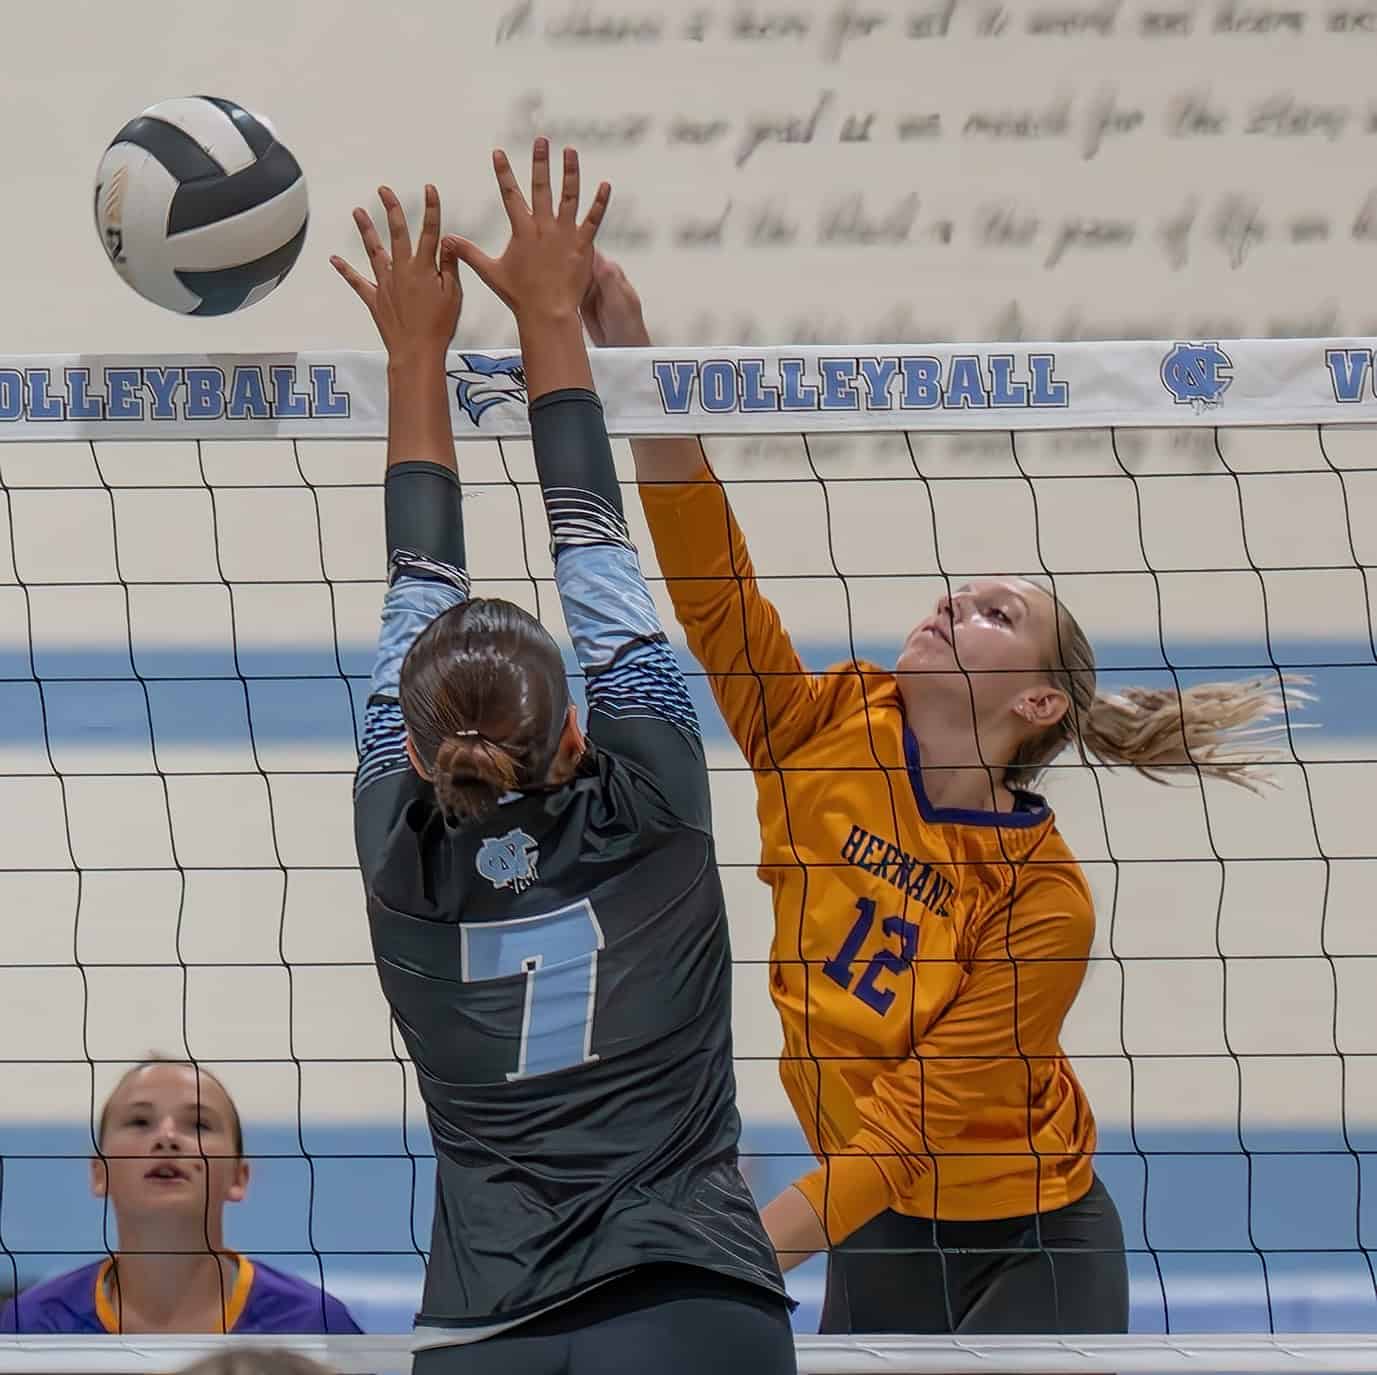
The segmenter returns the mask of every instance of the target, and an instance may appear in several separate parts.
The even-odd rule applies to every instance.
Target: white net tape
[[[1191,1371],[1196,1372],[1377,1372],[1377,1334],[1258,1335],[991,1337],[975,1338],[863,1336],[797,1338],[799,1375],[861,1375],[867,1371],[901,1375],[968,1371],[1114,1374]],[[387,1375],[408,1371],[413,1342],[409,1336],[330,1337],[50,1337],[0,1338],[0,1370],[10,1375],[68,1375],[77,1370],[93,1375],[174,1371],[223,1350],[286,1349],[320,1362],[341,1375]],[[654,1368],[654,1352],[646,1352],[647,1370]]]
[[[909,347],[863,346],[670,351],[630,349],[597,351],[593,373],[614,435],[661,434],[741,435],[927,430],[964,431],[1362,423],[1375,409],[1374,339],[1138,342]],[[380,438],[386,431],[385,362],[379,353],[307,353],[268,357],[0,357],[0,440],[163,439],[172,431],[201,438]],[[459,438],[510,437],[526,433],[524,380],[516,353],[462,352],[450,355],[455,433]]]

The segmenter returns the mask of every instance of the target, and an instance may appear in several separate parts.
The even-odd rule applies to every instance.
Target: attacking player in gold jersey
[[[984,578],[952,590],[907,636],[893,671],[852,661],[819,675],[806,671],[776,613],[758,588],[742,534],[696,439],[633,441],[644,510],[679,621],[757,781],[763,880],[772,888],[775,922],[769,983],[785,1031],[781,1077],[818,1164],[763,1210],[768,1230],[785,1269],[826,1248],[829,1274],[821,1329],[833,1332],[1114,1332],[1128,1327],[1127,1270],[1118,1211],[1094,1172],[1095,1126],[1086,1097],[1058,1040],[1083,978],[1095,928],[1091,892],[1046,803],[1030,787],[1064,748],[1149,773],[1191,761],[1203,772],[1246,783],[1245,761],[1229,749],[1229,734],[1281,710],[1280,694],[1261,683],[1097,695],[1093,650],[1068,610],[1041,587],[1017,577]],[[649,345],[638,299],[620,269],[600,260],[583,313],[597,344]]]

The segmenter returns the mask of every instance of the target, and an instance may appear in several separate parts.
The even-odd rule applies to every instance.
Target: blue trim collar
[[[927,823],[1003,827],[1024,829],[1042,824],[1051,816],[1051,809],[1041,796],[1022,790],[1015,790],[1016,810],[1008,812],[958,808],[937,808],[930,803],[923,784],[921,759],[917,740],[906,722],[903,727],[905,759],[909,779],[921,817]]]

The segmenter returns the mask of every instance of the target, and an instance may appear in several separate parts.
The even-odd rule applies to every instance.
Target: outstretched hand
[[[644,319],[640,298],[623,270],[616,262],[595,251],[590,284],[581,305],[581,315],[589,336],[597,347],[649,347],[651,342]]]
[[[374,278],[371,282],[342,258],[334,256],[330,262],[368,308],[390,357],[436,349],[442,356],[455,333],[463,300],[457,269],[457,255],[448,239],[441,245],[439,195],[434,185],[427,185],[421,234],[413,250],[406,213],[389,187],[378,189],[389,229],[391,253],[385,248],[370,215],[360,207],[353,214]]]
[[[501,257],[491,258],[466,238],[446,237],[441,250],[467,264],[518,317],[575,318],[592,279],[595,238],[610,199],[610,184],[601,182],[582,223],[577,218],[580,195],[579,157],[574,149],[564,149],[562,183],[558,207],[553,202],[548,139],[536,139],[532,155],[531,204],[527,204],[505,151],[494,151],[493,162],[498,186],[511,228],[511,237]]]

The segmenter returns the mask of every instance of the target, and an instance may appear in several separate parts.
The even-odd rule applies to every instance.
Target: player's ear
[[[108,1170],[105,1160],[98,1156],[93,1156],[89,1162],[89,1176],[92,1195],[97,1198],[103,1198],[107,1196],[109,1179]]]
[[[236,1203],[242,1201],[246,1196],[251,1172],[249,1162],[243,1158],[236,1162],[234,1175],[231,1184],[226,1193],[226,1201]]]
[[[423,765],[414,746],[409,730],[404,732],[406,753],[416,773],[424,780],[431,781],[431,775]]]
[[[587,749],[586,738],[579,722],[576,707],[571,703],[567,709],[566,715],[555,757],[550,771],[551,777],[561,779],[569,777]]]
[[[1045,684],[1021,694],[1014,708],[1017,715],[1034,727],[1045,729],[1053,725],[1065,715],[1070,705],[1067,695],[1060,689],[1049,684]]]

